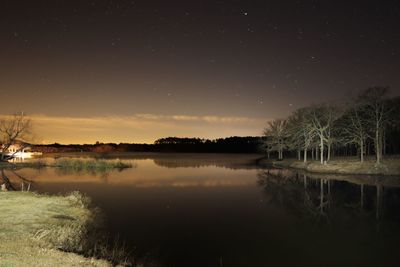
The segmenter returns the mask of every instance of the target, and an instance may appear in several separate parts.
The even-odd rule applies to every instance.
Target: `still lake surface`
[[[312,175],[290,170],[261,166],[257,160],[261,155],[171,154],[122,154],[107,157],[110,161],[116,158],[132,163],[134,167],[120,171],[116,170],[105,173],[78,173],[62,171],[54,168],[32,169],[26,168],[18,170],[18,174],[33,181],[30,189],[44,193],[56,194],[79,190],[92,198],[94,204],[105,212],[107,228],[111,235],[124,241],[127,247],[144,261],[159,263],[163,266],[256,266],[400,266],[400,177],[384,177]],[[18,178],[9,173],[10,178],[18,183]]]

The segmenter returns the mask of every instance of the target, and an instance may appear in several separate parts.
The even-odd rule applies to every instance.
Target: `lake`
[[[278,169],[258,164],[259,155],[175,154],[144,154],[125,154],[106,156],[110,160],[119,159],[133,163],[133,168],[102,173],[67,172],[54,168],[33,169],[25,168],[15,171],[20,176],[33,181],[30,189],[44,193],[56,194],[79,190],[92,198],[94,204],[105,213],[107,229],[114,238],[124,241],[132,253],[151,266],[255,266],[396,266],[399,261],[398,248],[400,241],[400,177],[388,177],[344,176],[305,174],[294,170]],[[16,183],[21,180],[14,174],[9,172],[10,179]]]

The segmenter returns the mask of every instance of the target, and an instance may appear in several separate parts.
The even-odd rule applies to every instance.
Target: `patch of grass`
[[[96,174],[97,173],[105,173],[113,170],[117,170],[121,171],[125,169],[135,167],[130,163],[119,160],[115,160],[93,159],[60,158],[53,162],[49,162],[42,159],[34,160],[35,161],[17,163],[5,162],[1,163],[0,167],[7,168],[20,168],[25,167],[38,169],[46,167],[54,167],[59,169],[60,171],[70,173],[84,173],[84,172]]]
[[[73,159],[57,159],[54,164],[50,165],[51,166],[60,168],[65,169],[69,169],[77,171],[91,171],[95,170],[102,171],[108,171],[114,169],[119,169],[130,168],[133,166],[130,164],[119,161],[101,160],[102,159],[97,160],[91,159],[93,160]]]
[[[99,175],[106,174],[114,170],[122,171],[127,168],[131,168],[133,164],[123,162],[118,160],[113,160],[115,161],[110,160],[96,159],[58,159],[54,163],[47,165],[50,167],[54,167],[62,174],[80,174],[89,173],[93,175]]]
[[[95,234],[101,223],[99,210],[89,209],[90,199],[77,192],[72,193],[67,196],[50,196],[27,192],[0,192],[0,266],[113,266],[108,261],[96,259],[95,256],[105,256],[110,259],[110,253],[103,244],[103,239]],[[71,252],[75,252],[93,257],[88,258]],[[121,258],[113,260],[122,262]]]

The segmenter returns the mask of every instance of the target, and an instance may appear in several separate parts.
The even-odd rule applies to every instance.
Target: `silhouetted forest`
[[[80,145],[76,144],[68,145],[63,145],[58,143],[46,145],[34,145],[33,150],[46,153],[87,152],[106,153],[115,152],[166,152],[199,153],[262,153],[262,145],[265,141],[265,137],[250,137],[234,137],[222,138],[213,140],[197,138],[188,138],[172,137],[162,138],[155,141],[154,144],[146,144],[124,143],[117,144],[113,143],[103,143],[97,142],[94,144],[86,144]]]

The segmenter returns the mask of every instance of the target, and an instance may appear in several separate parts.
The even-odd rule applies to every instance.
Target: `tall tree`
[[[283,119],[277,119],[272,121],[268,122],[268,126],[264,129],[264,134],[267,138],[267,148],[271,151],[277,151],[278,153],[278,159],[283,159],[283,151],[286,147],[287,146],[286,142],[287,134],[287,121]]]
[[[332,105],[328,105],[322,104],[311,107],[310,113],[310,117],[311,125],[310,131],[315,132],[315,133],[319,140],[319,144],[320,160],[321,164],[324,164],[325,160],[324,153],[325,151],[324,148],[326,144],[328,148],[328,153],[330,153],[332,143],[330,139],[332,138],[332,132],[334,125],[334,123],[337,119],[339,115],[338,109]],[[330,156],[326,157],[329,161]]]
[[[301,151],[303,147],[303,143],[301,137],[300,139],[297,133],[298,133],[300,126],[300,120],[299,115],[298,117],[296,113],[294,113],[288,117],[286,126],[287,138],[286,142],[287,144],[287,149],[290,150],[296,151],[297,153],[298,160],[301,160]]]
[[[380,164],[382,160],[383,148],[383,137],[385,128],[389,122],[391,110],[390,106],[387,103],[386,98],[389,91],[388,87],[377,87],[371,87],[362,92],[359,96],[358,100],[362,106],[364,113],[365,111],[367,122],[371,130],[371,138],[373,139],[376,157],[376,163]]]
[[[310,118],[310,108],[302,108],[297,110],[289,117],[288,122],[288,133],[290,137],[289,140],[292,146],[296,147],[300,150],[303,150],[303,160],[305,164],[307,161],[307,154],[309,147],[310,149],[311,144],[315,137],[315,132],[314,132]]]
[[[358,148],[360,152],[360,161],[364,163],[364,157],[365,151],[366,141],[368,137],[368,131],[367,120],[362,108],[358,102],[353,102],[348,105],[348,107],[340,120],[340,124],[341,140],[344,145],[351,144],[355,144]]]
[[[400,96],[393,98],[388,101],[392,112],[390,115],[390,119],[387,128],[385,132],[386,141],[388,145],[388,151],[391,153],[400,153]]]

